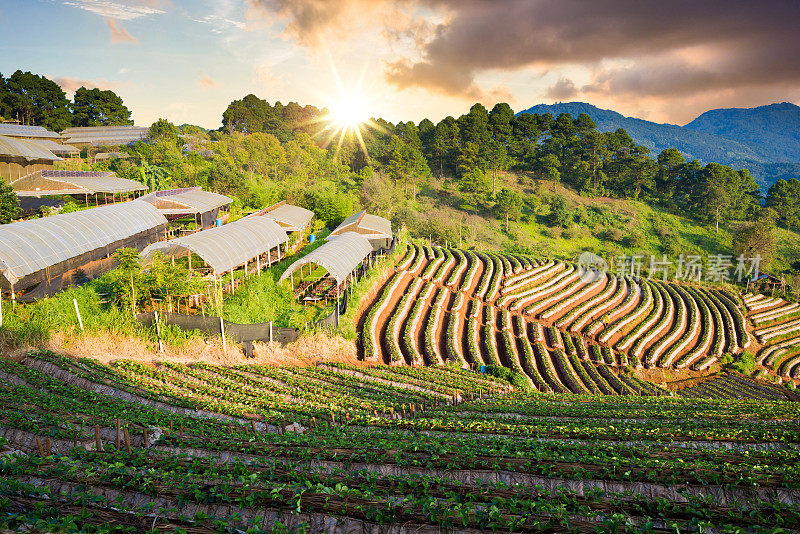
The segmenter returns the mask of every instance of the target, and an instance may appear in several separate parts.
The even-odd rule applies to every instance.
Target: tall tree
[[[504,188],[497,194],[497,202],[496,207],[505,217],[505,222],[506,232],[509,232],[509,218],[513,218],[515,219],[520,215],[521,197],[517,191]]]
[[[65,93],[59,85],[43,76],[17,70],[8,78],[4,80],[0,74],[0,114],[7,119],[15,119],[25,124],[39,125],[57,131],[63,130],[71,125],[72,119],[69,109],[69,102],[66,97]]]
[[[766,206],[775,210],[777,219],[781,222],[786,225],[787,229],[800,226],[800,180],[793,178],[789,180],[779,179],[769,188],[765,203]]]
[[[131,112],[124,104],[122,98],[111,90],[89,89],[81,87],[75,91],[72,108],[74,126],[96,126],[119,125],[129,125],[133,123],[130,119]]]

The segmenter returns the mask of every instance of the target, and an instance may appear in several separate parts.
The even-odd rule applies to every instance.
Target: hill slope
[[[683,127],[697,132],[714,135],[736,140],[751,145],[759,146],[763,154],[769,155],[771,160],[778,162],[798,161],[800,157],[800,107],[791,103],[785,102],[752,108],[715,109],[705,112]]]
[[[550,113],[555,116],[562,113],[568,113],[574,116],[585,113],[595,121],[600,131],[612,131],[623,127],[637,143],[648,147],[654,155],[667,148],[677,148],[689,159],[697,159],[706,163],[712,161],[750,170],[764,190],[779,178],[800,177],[800,142],[797,138],[800,128],[800,107],[786,103],[747,109],[720,109],[707,112],[685,126],[658,123],[625,116],[615,111],[601,109],[590,104],[579,102],[569,102],[550,105],[540,104],[525,110],[520,113]]]

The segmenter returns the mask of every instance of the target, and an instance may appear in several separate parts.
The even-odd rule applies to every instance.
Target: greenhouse
[[[243,267],[247,273],[248,263],[260,271],[261,267],[269,265],[281,259],[281,245],[289,241],[286,234],[273,220],[263,217],[249,217],[224,225],[166,241],[152,244],[142,251],[141,256],[144,264],[151,263],[159,253],[172,258],[186,255],[189,259],[189,267],[192,268],[191,259],[193,254],[197,255],[205,265],[194,265],[200,270],[210,270],[210,274],[216,276],[233,271],[239,267]]]
[[[39,197],[43,196],[70,195],[82,196],[88,201],[88,196],[95,196],[97,202],[102,197],[104,203],[120,200],[127,200],[130,195],[142,191],[146,191],[147,187],[136,181],[119,177],[114,172],[104,171],[77,171],[55,170],[40,170],[14,180],[10,184],[19,197],[32,196]]]
[[[361,211],[350,216],[346,219],[334,230],[329,235],[326,239],[330,240],[347,232],[353,232],[361,235],[367,239],[372,244],[373,249],[384,248],[388,248],[392,238],[391,222],[385,218],[370,214],[365,211]]]
[[[347,232],[332,239],[310,253],[291,264],[281,276],[280,281],[290,279],[294,296],[305,302],[334,299],[338,297],[349,285],[353,277],[358,275],[373,252],[373,247],[367,238],[354,232]],[[322,276],[314,276],[314,265],[322,268],[326,274]],[[294,275],[296,271],[300,271],[297,284],[295,284]],[[306,266],[310,276],[303,279]]]
[[[120,247],[142,248],[146,245],[161,238],[167,222],[164,216],[148,203],[135,201],[37,219],[0,225],[0,281],[4,289],[14,290],[27,288],[46,281],[49,285],[51,280],[71,270],[108,256]]]
[[[158,191],[145,195],[140,199],[153,205],[170,220],[177,219],[183,217],[192,216],[199,228],[207,228],[213,226],[221,211],[226,210],[233,201],[230,197],[212,192],[204,191],[199,187],[186,188]]]

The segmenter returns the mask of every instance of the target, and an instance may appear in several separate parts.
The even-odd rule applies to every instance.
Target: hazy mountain
[[[800,161],[800,106],[785,102],[753,108],[736,108],[711,110],[704,113],[683,127],[706,134],[711,134],[739,141],[757,147],[772,160],[776,162]]]
[[[554,117],[561,113],[568,113],[575,117],[582,113],[589,115],[596,123],[599,131],[612,131],[623,127],[637,143],[648,147],[655,156],[666,148],[675,147],[689,159],[697,159],[705,163],[714,161],[740,168],[748,168],[765,190],[779,178],[800,177],[800,107],[787,103],[771,105],[748,109],[719,109],[706,112],[685,126],[662,124],[622,115],[615,111],[601,109],[581,101],[549,105],[541,104],[525,110],[520,113],[551,113]]]

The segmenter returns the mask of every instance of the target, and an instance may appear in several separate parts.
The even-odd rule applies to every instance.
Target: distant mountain
[[[654,156],[667,148],[677,148],[689,159],[697,159],[705,163],[716,162],[732,166],[738,169],[748,168],[763,188],[763,192],[779,178],[800,177],[800,107],[787,103],[771,105],[748,109],[720,109],[707,112],[685,126],[662,124],[622,115],[615,111],[601,109],[581,101],[549,105],[541,104],[525,110],[520,113],[551,113],[554,117],[564,112],[576,117],[582,112],[593,118],[600,131],[612,131],[623,127],[636,143],[649,147]]]
[[[704,113],[683,127],[699,132],[737,140],[754,146],[758,146],[763,154],[768,155],[773,162],[800,161],[800,106],[786,102],[753,108],[736,108],[711,110]]]

